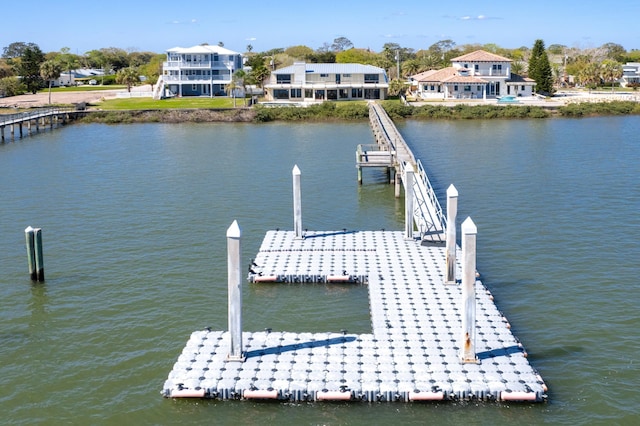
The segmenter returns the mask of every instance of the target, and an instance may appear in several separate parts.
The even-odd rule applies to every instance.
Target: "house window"
[[[431,85],[430,88],[431,91],[434,91],[435,89],[435,85]]]
[[[372,84],[379,83],[379,75],[377,74],[364,74],[364,80],[365,84]]]
[[[362,88],[352,88],[351,97],[354,98],[362,98],[363,96],[363,92]]]
[[[525,85],[522,85],[521,88],[522,91],[525,91]]]
[[[291,89],[291,98],[301,98],[302,96],[302,90],[298,88],[293,88],[295,89]]]
[[[454,91],[458,91],[458,85],[454,85]]]
[[[289,74],[279,74],[277,75],[276,76],[276,80],[277,84],[291,84],[291,75]]]
[[[467,85],[468,86],[464,86],[464,91],[467,92],[471,91],[471,86]]]
[[[343,77],[348,78],[352,77],[351,76],[351,74],[343,74]]]
[[[192,91],[194,91],[194,93],[197,89],[197,85],[196,84],[192,84]]]
[[[475,64],[474,67],[474,69],[476,72],[479,71],[479,64]]]
[[[330,75],[326,73],[325,73],[321,73],[320,76],[322,78],[326,78]]]
[[[494,72],[495,71],[501,71],[502,69],[502,65],[500,64],[493,64],[492,68]]]
[[[289,90],[283,89],[274,89],[273,93],[274,95],[274,99],[289,99]]]
[[[313,96],[313,92],[312,89],[305,89],[305,98],[311,98]]]
[[[481,86],[477,86],[477,90],[478,92],[481,91]]]
[[[348,98],[348,91],[345,89],[339,89],[339,97],[340,99],[344,99]]]

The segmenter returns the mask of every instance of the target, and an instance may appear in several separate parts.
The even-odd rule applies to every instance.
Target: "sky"
[[[0,30],[0,49],[14,42],[36,43],[45,53],[68,47],[72,53],[81,54],[91,50],[109,47],[163,53],[170,48],[223,43],[226,48],[243,53],[250,44],[255,52],[298,45],[317,49],[339,37],[347,37],[357,48],[368,48],[379,53],[386,42],[417,50],[424,49],[441,40],[452,39],[457,45],[493,43],[505,48],[532,47],[536,39],[542,39],[546,45],[559,44],[583,49],[597,47],[610,42],[619,44],[628,50],[640,48],[640,2],[632,1],[609,3],[590,0],[534,0],[529,2],[460,0],[446,1],[421,0],[410,2],[371,0],[272,1],[234,0],[144,0],[76,1],[28,0],[28,8],[4,9]]]

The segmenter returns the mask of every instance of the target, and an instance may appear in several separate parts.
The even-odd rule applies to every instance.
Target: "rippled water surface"
[[[3,186],[0,223],[0,409],[4,423],[17,424],[423,424],[428,423],[519,424],[633,424],[638,417],[638,293],[640,119],[631,117],[572,120],[435,122],[404,122],[398,127],[424,164],[442,201],[449,183],[459,189],[459,221],[470,215],[478,227],[478,268],[530,355],[530,360],[550,386],[548,404],[278,404],[163,399],[158,392],[192,331],[206,327],[226,329],[226,228],[237,219],[243,231],[243,258],[247,266],[268,229],[292,228],[291,171],[296,163],[302,171],[303,227],[316,230],[402,228],[403,206],[379,172],[367,171],[364,186],[357,186],[354,154],[357,143],[372,143],[371,132],[366,124],[305,124],[73,125],[0,144],[0,167]],[[244,286],[244,328],[248,330],[336,331],[368,332],[369,322],[366,288],[341,286],[258,286]],[[46,283],[33,285],[28,279],[23,229],[29,225],[43,228]]]

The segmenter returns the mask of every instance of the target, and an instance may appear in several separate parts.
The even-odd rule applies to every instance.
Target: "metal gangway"
[[[416,159],[406,142],[382,106],[375,102],[369,102],[370,121],[379,150],[392,153],[392,162],[395,169],[396,196],[399,196],[399,183],[406,184],[403,178],[407,169],[414,172],[413,189],[414,222],[420,234],[420,238],[424,241],[437,242],[445,242],[446,219],[427,174],[420,160]]]

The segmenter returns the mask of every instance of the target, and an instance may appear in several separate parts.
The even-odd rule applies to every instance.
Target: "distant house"
[[[452,66],[438,70],[431,70],[410,76],[411,90],[414,94],[424,99],[483,99],[494,98],[507,95],[518,96],[532,96],[535,86],[535,80],[511,73],[511,60],[507,58],[481,50],[479,50],[452,59]]]
[[[63,71],[58,79],[52,81],[52,87],[69,86],[75,86],[78,79],[85,79],[91,77],[96,77],[104,75],[104,70],[101,69],[84,68],[67,71]]]
[[[167,61],[163,63],[163,72],[161,78],[165,88],[170,90],[173,95],[182,96],[213,96],[226,94],[226,86],[232,81],[234,73],[242,68],[242,55],[238,53],[220,46],[201,45],[187,48],[178,47],[167,50]]]
[[[620,80],[620,87],[627,87],[631,84],[640,84],[640,62],[630,62],[623,65],[623,74]]]
[[[386,99],[389,85],[387,75],[384,69],[370,65],[335,63],[313,63],[297,62],[292,65],[272,72],[269,81],[264,87],[267,100],[300,102],[338,100]]]

